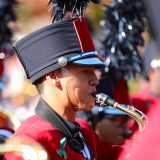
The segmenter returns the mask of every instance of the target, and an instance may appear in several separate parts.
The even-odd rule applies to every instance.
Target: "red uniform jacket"
[[[14,135],[15,136],[27,136],[31,137],[39,143],[45,148],[48,153],[50,160],[64,160],[64,156],[60,157],[57,153],[60,148],[60,139],[64,136],[55,128],[48,122],[44,120],[38,115],[34,115],[23,122],[23,124],[16,131]],[[118,156],[121,151],[121,148],[117,146],[111,146],[100,141],[98,137],[95,133],[89,126],[86,122],[80,119],[76,119],[76,121],[80,124],[82,129],[82,133],[87,143],[91,148],[94,154],[95,160],[114,160]],[[70,160],[84,160],[84,158],[82,154],[74,152],[69,146],[68,142],[65,147],[65,148],[67,155],[67,159]],[[13,157],[6,156],[5,160],[13,160]]]

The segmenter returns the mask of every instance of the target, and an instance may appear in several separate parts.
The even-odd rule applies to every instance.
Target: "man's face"
[[[95,71],[94,67],[92,67],[80,66],[72,65],[67,68],[68,72],[68,76],[66,84],[66,89],[68,93],[68,96],[70,101],[77,110],[81,110],[88,111],[92,108],[95,102],[95,98],[93,96],[94,93],[96,93],[96,86],[97,86],[99,82],[95,73]]]

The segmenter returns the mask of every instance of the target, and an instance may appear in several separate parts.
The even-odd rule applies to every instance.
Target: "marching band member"
[[[121,150],[119,147],[113,147],[102,142],[88,124],[82,120],[75,118],[77,110],[89,111],[91,110],[95,102],[94,94],[96,93],[96,86],[98,85],[99,81],[95,73],[96,69],[104,66],[103,62],[99,60],[97,52],[94,47],[89,31],[84,18],[82,15],[83,10],[82,5],[87,6],[83,2],[77,1],[69,7],[70,3],[64,5],[64,13],[68,6],[75,16],[66,20],[59,21],[64,15],[59,15],[58,11],[54,20],[54,23],[38,30],[25,37],[15,44],[15,50],[18,57],[22,64],[28,79],[35,85],[40,95],[40,99],[35,110],[35,115],[28,118],[22,124],[15,132],[14,137],[28,136],[42,145],[48,153],[51,160],[72,159],[80,160],[84,159],[89,160],[98,160],[115,159]],[[12,158],[6,155],[5,159],[7,160]],[[58,7],[62,7],[60,2]],[[80,17],[76,15],[80,13]]]

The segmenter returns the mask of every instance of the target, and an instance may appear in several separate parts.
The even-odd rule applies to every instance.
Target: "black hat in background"
[[[91,111],[87,112],[81,111],[77,112],[77,115],[75,115],[79,118],[81,118],[87,121],[92,127],[93,128],[95,128],[97,123],[101,121],[102,119],[107,118],[120,116],[129,117],[126,113],[118,109],[111,106],[101,106],[103,107],[95,105],[92,109]],[[122,104],[120,105],[124,106],[126,105]]]
[[[6,128],[0,128],[0,144],[6,143],[5,142],[5,140],[10,137],[14,134],[14,131],[12,129]]]
[[[54,23],[36,31],[30,34],[22,39],[18,42],[16,44],[14,48],[25,70],[28,79],[30,79],[33,83],[43,76],[57,69],[70,63],[78,65],[89,65],[97,67],[100,67],[104,65],[98,58],[98,55],[96,51],[91,37],[86,23],[84,17],[74,18]]]

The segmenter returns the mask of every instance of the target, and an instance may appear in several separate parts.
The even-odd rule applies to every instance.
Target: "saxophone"
[[[138,124],[140,131],[143,131],[147,126],[148,122],[148,118],[144,113],[137,109],[133,106],[131,105],[127,105],[123,106],[121,105],[117,102],[111,98],[109,96],[102,93],[97,93],[99,94],[95,94],[94,96],[96,99],[96,103],[100,104],[102,106],[109,105],[118,109],[124,112],[136,121]]]

